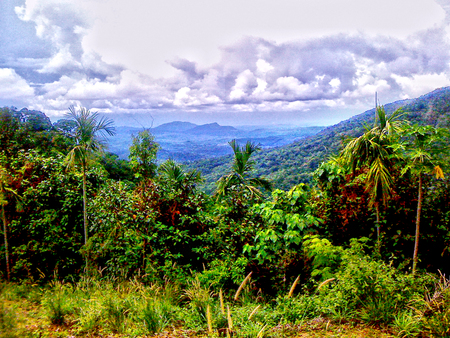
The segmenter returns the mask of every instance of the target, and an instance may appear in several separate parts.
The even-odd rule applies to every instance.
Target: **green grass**
[[[171,282],[164,285],[145,285],[137,281],[113,282],[84,279],[76,284],[52,283],[44,287],[28,284],[1,283],[0,292],[0,338],[19,337],[98,337],[102,336],[121,337],[154,337],[164,335],[172,337],[214,337],[227,336],[227,332],[236,337],[250,338],[315,337],[416,337],[422,334],[440,335],[448,333],[442,324],[449,312],[448,298],[449,282],[442,278],[436,280],[435,291],[413,300],[394,315],[389,299],[369,299],[353,312],[351,303],[342,303],[342,307],[330,307],[329,299],[337,299],[332,287],[327,286],[316,291],[288,298],[283,296],[264,302],[252,290],[246,290],[245,300],[234,301],[233,292],[224,292],[229,297],[221,297],[209,286],[201,285],[197,278],[183,288]]]

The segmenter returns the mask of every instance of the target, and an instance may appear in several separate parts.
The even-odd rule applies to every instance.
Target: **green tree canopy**
[[[376,116],[373,128],[365,126],[366,131],[360,136],[350,141],[343,150],[340,155],[340,159],[344,165],[353,173],[359,170],[367,171],[365,179],[366,189],[370,196],[369,205],[375,208],[377,220],[377,236],[379,240],[380,204],[386,204],[393,191],[393,180],[389,170],[393,166],[397,159],[395,150],[395,146],[398,141],[398,132],[402,124],[399,118],[401,110],[397,110],[389,117],[387,117],[383,106],[376,107]]]
[[[448,165],[448,158],[444,158],[444,154],[448,152],[449,146],[449,133],[448,129],[440,128],[436,128],[430,125],[420,126],[416,124],[412,125],[407,124],[403,130],[404,142],[403,146],[406,165],[403,170],[403,174],[409,171],[417,178],[418,186],[418,194],[416,219],[415,240],[413,258],[413,267],[412,269],[413,275],[416,271],[418,260],[418,251],[420,232],[420,227],[423,197],[423,174],[431,174],[435,175],[437,179],[444,179],[444,173],[443,168]]]
[[[238,199],[244,198],[253,199],[258,199],[262,198],[263,194],[259,187],[271,191],[271,183],[266,179],[259,177],[252,177],[252,172],[254,168],[254,161],[250,159],[253,153],[254,153],[260,149],[258,146],[248,141],[242,148],[235,140],[229,142],[234,154],[232,168],[230,173],[220,178],[217,184],[216,194],[219,198],[222,197],[231,195]]]
[[[66,118],[75,122],[76,126],[74,137],[75,145],[69,153],[66,158],[68,168],[74,167],[77,163],[81,166],[83,179],[83,204],[84,230],[85,244],[87,241],[88,236],[87,229],[86,190],[86,173],[89,162],[95,154],[102,151],[105,143],[105,139],[107,135],[111,136],[115,135],[115,131],[112,120],[105,117],[100,117],[97,112],[93,113],[89,110],[83,107],[76,108],[71,106]]]
[[[159,148],[159,144],[155,142],[154,137],[148,129],[146,129],[140,132],[139,132],[137,136],[133,136],[132,144],[129,149],[130,153],[129,157],[132,168],[134,170],[136,178],[151,178],[155,175],[157,166],[156,164],[157,156],[157,152]]]

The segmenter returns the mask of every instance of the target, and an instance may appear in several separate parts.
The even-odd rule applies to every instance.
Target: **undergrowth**
[[[369,327],[378,327],[378,336],[419,337],[448,337],[450,333],[450,281],[443,276],[434,277],[428,274],[406,274],[365,254],[364,240],[353,241],[349,248],[335,247],[325,240],[311,236],[305,243],[305,253],[314,261],[310,280],[287,294],[281,294],[269,301],[258,293],[249,273],[234,290],[223,290],[215,284],[193,276],[188,283],[183,285],[168,281],[158,284],[145,284],[135,279],[126,281],[106,280],[84,277],[78,283],[65,283],[56,281],[42,287],[31,283],[0,283],[0,338],[10,337],[45,336],[89,336],[104,335],[144,337],[157,335],[201,337],[285,337],[294,336],[301,332],[309,332],[310,336],[320,331],[323,336],[341,331],[351,334],[343,328],[356,328],[366,331],[365,336],[371,336]]]

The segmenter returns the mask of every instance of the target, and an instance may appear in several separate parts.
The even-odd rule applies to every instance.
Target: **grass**
[[[447,333],[445,328],[436,327],[448,313],[447,305],[449,285],[447,280],[442,279],[436,283],[436,292],[425,294],[422,299],[411,300],[411,306],[402,310],[391,319],[383,316],[387,301],[366,302],[359,312],[336,307],[328,309],[329,303],[323,300],[331,295],[332,290],[323,286],[325,298],[317,291],[310,295],[292,296],[283,296],[263,304],[246,289],[244,297],[236,301],[233,292],[215,292],[195,279],[183,289],[175,284],[157,285],[145,285],[136,281],[119,282],[90,280],[86,279],[74,284],[52,283],[44,287],[28,284],[2,283],[0,289],[0,338],[29,337],[193,337],[240,337],[244,338],[321,337],[416,337],[424,333],[435,334]],[[245,291],[241,283],[240,292]]]

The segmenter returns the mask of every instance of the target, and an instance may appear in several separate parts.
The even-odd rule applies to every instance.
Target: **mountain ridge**
[[[295,184],[310,182],[313,172],[322,162],[327,160],[330,156],[338,154],[346,139],[357,137],[364,132],[364,124],[372,124],[375,118],[375,107],[362,113],[328,127],[314,135],[306,137],[287,145],[275,148],[261,150],[252,157],[255,162],[255,174],[267,178],[273,182],[275,187],[287,190]],[[383,105],[388,116],[401,107],[407,114],[402,117],[412,123],[431,124],[440,127],[450,127],[450,87],[442,87],[414,99],[400,100]],[[193,162],[188,164],[188,169],[196,168],[201,171],[206,181],[204,189],[209,192],[215,190],[215,183],[224,173],[229,172],[232,156],[218,158]]]
[[[238,131],[239,130],[231,126],[222,126],[217,123],[218,122],[213,122],[215,123],[212,123],[200,125],[188,130],[186,130],[187,133],[196,134],[204,134],[208,135],[210,134],[217,135],[218,133],[223,134],[230,134],[237,133]]]
[[[172,122],[161,124],[161,125],[154,128],[149,129],[152,133],[171,132],[183,132],[196,127],[199,125],[193,123],[180,121],[172,121]]]

